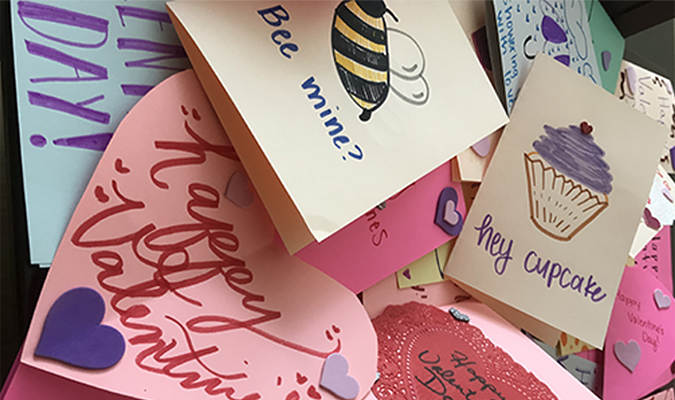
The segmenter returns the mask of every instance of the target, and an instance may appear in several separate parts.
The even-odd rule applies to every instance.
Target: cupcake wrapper
[[[530,218],[537,228],[545,234],[557,240],[564,241],[569,241],[608,206],[608,197],[604,194],[598,196],[589,189],[559,173],[552,167],[545,165],[537,152],[533,152],[524,155],[528,186],[530,211]]]

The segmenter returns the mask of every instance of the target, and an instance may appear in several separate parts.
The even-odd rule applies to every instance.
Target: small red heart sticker
[[[593,127],[585,121],[583,121],[582,123],[581,121],[580,128],[581,132],[585,134],[589,134],[593,131]]]

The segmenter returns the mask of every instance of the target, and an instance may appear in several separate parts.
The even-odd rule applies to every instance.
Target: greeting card
[[[445,269],[447,275],[469,287],[594,346],[601,348],[623,266],[646,202],[662,142],[667,133],[661,125],[618,101],[614,97],[546,55],[539,55],[535,61],[512,114],[512,121],[505,129],[495,155],[468,216],[463,234],[459,238]]]
[[[654,383],[663,372],[668,369],[675,358],[675,307],[672,303],[672,295],[658,279],[651,274],[647,274],[635,267],[626,267],[617,295],[607,334],[604,362],[604,386],[603,397],[610,399],[634,399],[650,391],[658,385]]]
[[[491,2],[493,6],[488,11],[491,16],[487,22],[488,34],[496,41],[490,50],[493,63],[497,89],[510,114],[538,51],[547,55],[598,85],[602,84],[600,72],[596,57],[584,0],[504,0]]]
[[[134,104],[155,85],[170,75],[189,67],[189,62],[182,48],[163,3],[152,1],[22,1],[12,0],[11,7],[13,49],[22,168],[31,264],[50,264],[73,212],[106,146],[120,121]]]
[[[174,2],[167,4],[178,33],[202,83],[289,252],[294,253],[314,240],[321,242],[362,215],[503,125],[507,119],[448,2],[373,4],[354,1],[298,2],[246,2]]]
[[[396,272],[397,281],[399,289],[415,286],[441,282],[445,279],[443,272],[443,268],[455,243],[454,240],[442,245]]]
[[[113,393],[140,399],[204,399],[220,396],[241,399],[353,399],[363,397],[375,378],[376,344],[372,326],[357,298],[341,285],[274,244],[274,229],[192,69],[172,76],[147,94],[122,121],[92,178],[66,232],[40,297],[20,361],[24,364]]]
[[[661,229],[643,249],[636,255],[634,267],[647,273],[651,273],[654,276],[665,286],[669,293],[673,294],[672,264],[671,241],[671,226],[666,226]]]
[[[532,399],[595,398],[595,396],[558,365],[525,336],[485,306],[475,301],[469,301],[441,309],[415,302],[388,307],[383,314],[372,321],[378,336],[379,354],[378,369],[380,376],[371,391],[377,399],[425,400],[454,398],[509,399]]]
[[[616,85],[615,96],[661,124],[669,128],[670,134],[664,144],[659,164],[669,173],[674,173],[673,156],[670,151],[675,145],[675,98],[670,80],[627,61],[622,61],[619,77]]]

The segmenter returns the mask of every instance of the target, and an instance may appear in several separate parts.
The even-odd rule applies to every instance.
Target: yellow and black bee
[[[399,21],[381,0],[346,0],[341,2],[335,10],[331,37],[334,59],[338,74],[345,89],[357,105],[363,110],[359,118],[364,122],[369,120],[372,113],[383,104],[387,97],[389,89],[389,58],[387,40],[387,31],[384,14],[388,12],[397,23]]]

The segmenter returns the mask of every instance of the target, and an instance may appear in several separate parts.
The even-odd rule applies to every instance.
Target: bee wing
[[[391,75],[390,87],[391,91],[404,101],[414,105],[423,105],[429,100],[429,87],[425,77],[421,76],[414,80],[403,79],[395,75]]]
[[[389,28],[390,74],[390,85],[391,91],[404,101],[414,105],[423,105],[428,101],[429,95],[429,86],[423,74],[425,70],[426,62],[423,50],[414,38],[406,32],[393,28]]]
[[[425,68],[425,59],[424,54],[421,48],[414,38],[406,32],[393,28],[388,29],[389,35],[388,35],[390,58],[390,71],[392,75],[397,76],[402,79],[411,80],[415,80],[422,76]]]

